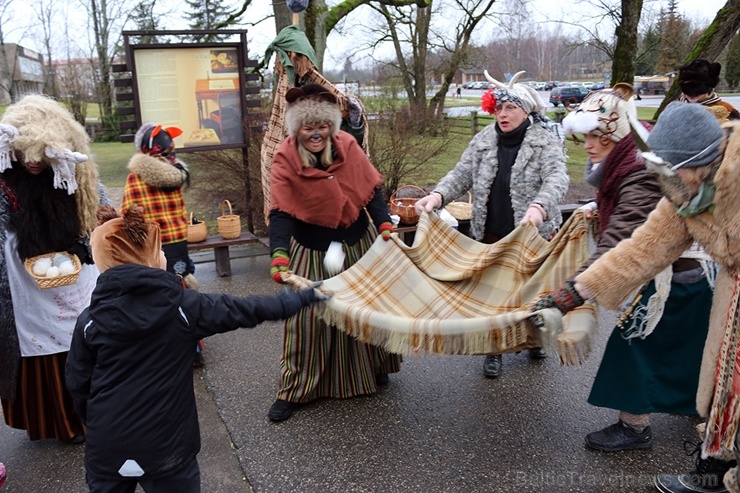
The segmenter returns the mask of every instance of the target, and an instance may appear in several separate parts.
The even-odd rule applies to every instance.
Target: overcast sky
[[[18,23],[36,18],[30,6],[35,0],[14,0],[11,5],[9,19],[3,25],[6,42],[20,42],[23,46],[42,52],[40,40],[33,37]],[[568,8],[582,11],[590,5],[588,1],[578,2],[563,0],[530,0],[530,7],[536,21],[544,23],[548,20],[562,19]],[[679,11],[702,25],[709,24],[717,12],[727,0],[678,0]],[[328,40],[328,47],[324,62],[326,68],[340,67],[347,56],[354,53],[357,45],[356,39],[332,33]],[[250,58],[263,57],[265,49],[275,36],[274,21],[270,19],[255,27],[249,27],[249,44]],[[255,0],[244,17],[253,20],[259,19],[271,13],[273,0]],[[160,26],[166,29],[187,29],[187,21],[178,18],[177,14],[171,14],[161,19]],[[78,22],[81,27],[71,32],[82,32],[86,29],[83,9],[78,7],[77,1],[85,2],[85,0],[66,0],[73,7],[69,18],[79,17]],[[167,5],[172,5],[173,12],[183,12],[184,3],[179,0],[160,0],[155,6],[155,12]],[[485,42],[489,40],[496,25],[489,24],[480,27],[476,42]],[[661,5],[667,5],[668,0],[645,0],[645,8],[659,9]],[[329,5],[336,5],[341,0],[326,0]],[[231,0],[232,5],[238,5],[240,0]],[[500,0],[495,8],[504,4],[504,0]],[[84,48],[88,44],[83,40],[79,40]],[[438,0],[438,6],[444,4]],[[392,55],[389,50],[386,56]]]

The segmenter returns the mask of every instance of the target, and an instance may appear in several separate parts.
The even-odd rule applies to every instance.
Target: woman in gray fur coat
[[[472,211],[470,234],[474,239],[486,243],[493,243],[507,235],[518,225],[530,221],[539,229],[540,235],[547,239],[551,238],[563,221],[558,206],[566,192],[569,184],[560,127],[545,117],[545,105],[537,93],[530,87],[515,82],[523,72],[517,73],[506,86],[489,76],[486,71],[486,76],[498,87],[494,90],[496,123],[485,128],[473,138],[457,164],[440,182],[431,194],[417,201],[416,208],[419,212],[440,208],[470,190],[472,195]],[[503,360],[499,354],[485,356],[484,375],[490,378],[499,377]],[[532,358],[539,360],[547,356],[542,348],[534,348],[529,351]]]

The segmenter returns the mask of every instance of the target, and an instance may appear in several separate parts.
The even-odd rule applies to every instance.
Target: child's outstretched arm
[[[265,321],[286,319],[295,314],[301,309],[318,301],[326,300],[330,297],[315,288],[311,288],[298,291],[281,291],[278,295],[268,296],[260,296],[238,297],[222,294],[205,294],[190,290],[186,290],[183,297],[183,308],[197,337],[205,337],[209,335],[230,331],[242,327],[251,328]]]

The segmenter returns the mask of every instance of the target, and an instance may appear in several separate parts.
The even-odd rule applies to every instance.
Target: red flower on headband
[[[497,106],[497,101],[493,92],[493,89],[491,88],[484,93],[481,98],[481,106],[482,110],[490,114],[495,114]]]

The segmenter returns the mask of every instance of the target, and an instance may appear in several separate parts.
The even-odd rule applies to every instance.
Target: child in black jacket
[[[133,492],[138,482],[148,492],[173,492],[188,493],[200,491],[200,475],[196,456],[200,448],[200,436],[192,377],[192,347],[203,337],[244,327],[253,327],[264,321],[285,319],[298,312],[302,307],[327,298],[316,289],[281,293],[275,296],[254,296],[241,298],[220,294],[205,294],[183,287],[181,278],[164,270],[158,225],[145,221],[140,207],[134,206],[118,218],[113,208],[105,207],[98,214],[100,224],[91,235],[93,257],[101,273],[88,308],[78,317],[67,361],[66,383],[75,401],[75,408],[86,427],[85,463],[90,492]]]

